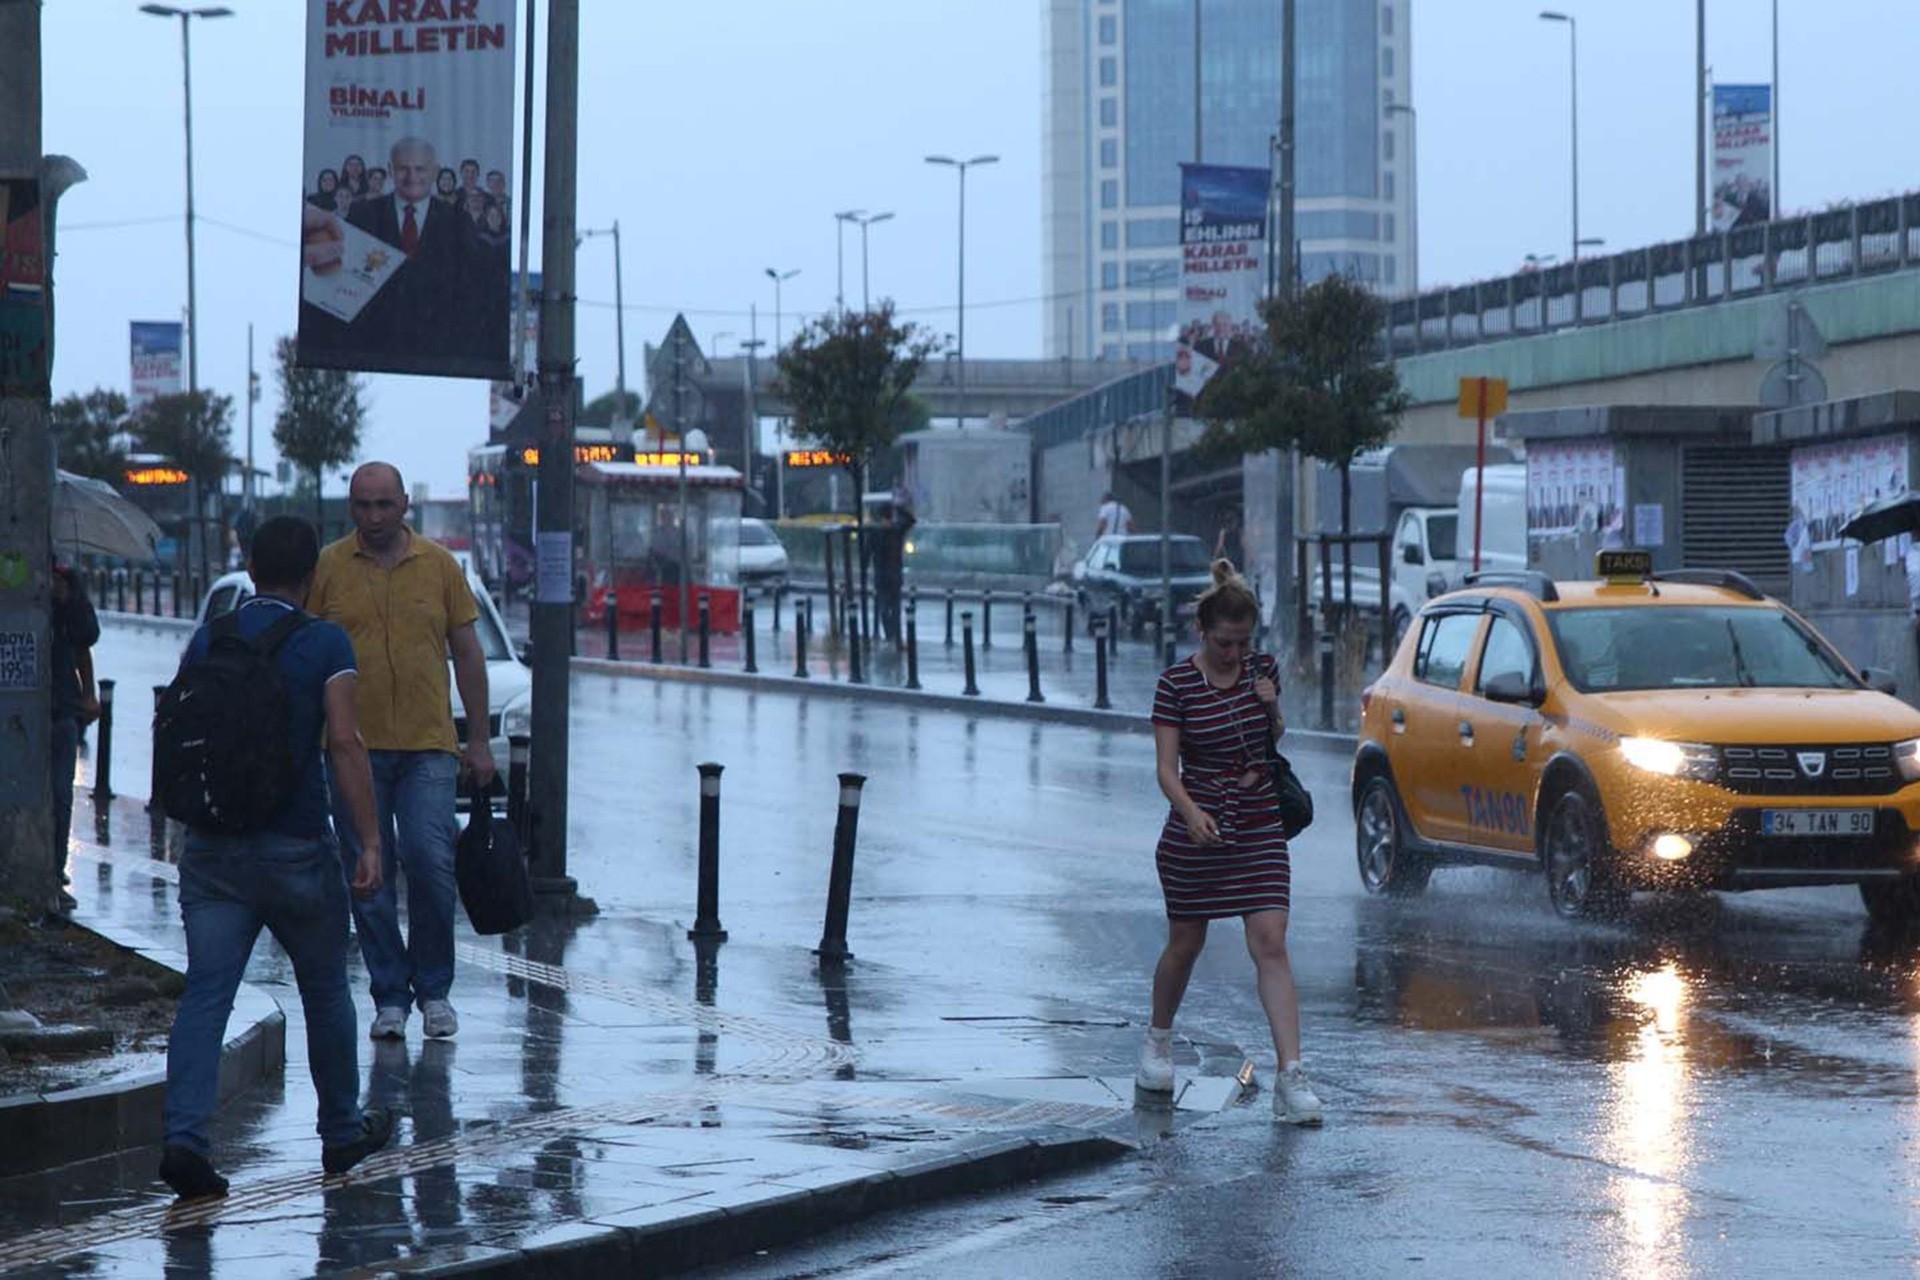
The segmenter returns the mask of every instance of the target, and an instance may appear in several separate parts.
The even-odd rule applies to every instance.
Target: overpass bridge
[[[956,418],[963,408],[974,424],[997,417],[1011,423],[1089,391],[1141,365],[1130,363],[1059,359],[970,359],[965,362],[965,389],[962,403],[960,362],[954,358],[929,358],[911,391],[928,405],[934,418]],[[791,408],[774,392],[778,374],[771,359],[733,357],[707,359],[692,379],[704,395],[723,398],[743,392],[751,364],[757,411],[763,417],[787,415]],[[655,357],[650,346],[647,353],[650,368]]]

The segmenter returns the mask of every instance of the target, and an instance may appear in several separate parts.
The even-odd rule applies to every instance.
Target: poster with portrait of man
[[[508,377],[513,144],[516,0],[308,0],[297,359],[302,366],[487,379]]]
[[[1270,170],[1263,168],[1192,164],[1181,164],[1181,264],[1175,354],[1174,413],[1187,415],[1213,374],[1251,344],[1265,338],[1257,306],[1266,289],[1266,247]]]

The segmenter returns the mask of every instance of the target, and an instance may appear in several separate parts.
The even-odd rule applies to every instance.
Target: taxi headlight
[[[1893,753],[1898,771],[1902,779],[1909,782],[1920,780],[1920,737],[1895,743],[1893,747]]]
[[[1637,768],[1665,776],[1711,781],[1717,771],[1717,757],[1713,748],[1704,744],[1677,742],[1641,737],[1627,737],[1620,742],[1620,749],[1627,762]]]

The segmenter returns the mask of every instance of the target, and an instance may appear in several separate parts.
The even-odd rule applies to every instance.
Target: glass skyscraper
[[[1043,235],[1050,295],[1044,341],[1049,356],[1119,360],[1170,356],[1179,273],[1178,227],[1179,163],[1194,160],[1194,14],[1200,6],[1202,159],[1208,163],[1267,167],[1279,120],[1281,0],[1046,0]],[[1410,100],[1409,0],[1295,0],[1298,77],[1296,92],[1296,228],[1302,277],[1308,282],[1342,270],[1391,295],[1415,286],[1411,115],[1393,108]]]

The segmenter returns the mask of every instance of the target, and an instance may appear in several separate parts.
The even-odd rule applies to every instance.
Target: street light
[[[856,215],[852,220],[861,227],[861,259],[863,312],[870,310],[870,303],[868,287],[868,227],[874,224],[891,220],[896,215],[890,211],[872,215]]]
[[[782,349],[781,321],[782,284],[800,273],[800,269],[796,268],[783,272],[769,266],[763,270],[773,283],[775,298],[775,315],[773,345],[776,362]],[[776,519],[784,517],[784,435],[785,417],[776,417],[775,484],[774,514]]]
[[[959,200],[958,239],[958,312],[956,358],[958,364],[957,413],[957,427],[964,430],[966,419],[966,371],[964,351],[965,323],[965,244],[966,172],[969,167],[998,163],[999,156],[988,154],[960,160],[944,155],[930,155],[925,158],[926,163],[950,167],[957,171]]]
[[[197,393],[197,336],[195,242],[191,96],[190,22],[192,18],[218,18],[232,16],[233,11],[225,6],[204,6],[185,8],[155,3],[140,5],[141,12],[158,17],[179,19],[182,43],[185,140],[185,188],[186,210],[188,391]],[[200,500],[197,478],[189,477],[189,501],[193,516],[190,533],[198,532],[204,551],[204,531],[200,529]]]
[[[712,334],[709,349],[709,355],[713,358],[719,358],[720,341],[724,338],[736,336],[735,331],[717,331]]]
[[[1580,300],[1578,282],[1579,253],[1581,240],[1579,229],[1579,189],[1577,87],[1577,22],[1573,16],[1555,11],[1542,11],[1539,16],[1542,21],[1565,23],[1569,31],[1570,83],[1571,182],[1572,262],[1575,280],[1574,295],[1574,316],[1577,323],[1580,317]]]
[[[631,423],[627,397],[625,368],[623,281],[619,223],[616,219],[608,229],[582,229],[576,238],[576,244],[595,236],[611,236],[614,250],[617,364],[616,381],[617,408],[612,418],[617,438],[621,424]],[[631,428],[629,424],[626,441],[631,444]]]
[[[1389,116],[1403,114],[1409,118],[1408,169],[1409,205],[1409,220],[1411,225],[1408,229],[1409,294],[1417,296],[1419,291],[1418,250],[1418,230],[1419,226],[1418,203],[1419,183],[1417,161],[1417,111],[1411,104],[1393,102],[1387,109]]]
[[[858,219],[864,211],[858,209],[835,212],[836,225],[836,310],[841,315],[845,315],[844,282],[844,230],[847,223]]]

